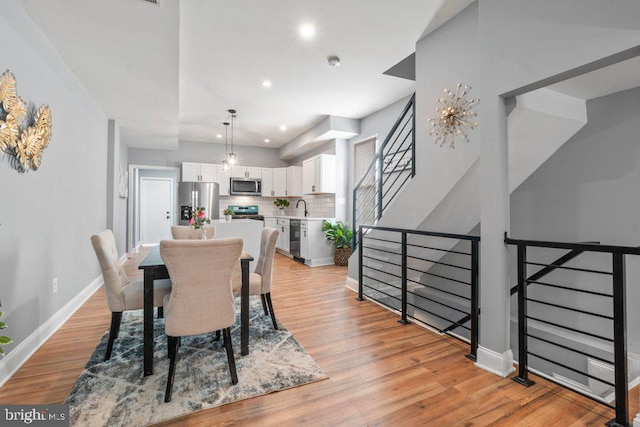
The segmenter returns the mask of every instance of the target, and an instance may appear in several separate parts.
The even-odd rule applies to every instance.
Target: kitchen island
[[[243,250],[253,257],[255,260],[250,262],[249,271],[254,272],[256,262],[259,256],[261,234],[264,227],[262,221],[247,219],[240,219],[229,221],[223,220],[212,220],[210,224],[216,227],[214,239],[221,239],[226,238],[239,237],[243,239]]]
[[[283,216],[265,217],[265,226],[278,229],[280,233],[276,247],[279,252],[285,255],[302,261],[308,266],[313,267],[333,264],[334,249],[332,244],[326,239],[322,230],[322,225],[324,220],[334,222],[336,218],[323,218],[296,216]],[[299,235],[292,235],[294,232],[291,227],[291,220],[299,220],[300,227],[298,231]]]

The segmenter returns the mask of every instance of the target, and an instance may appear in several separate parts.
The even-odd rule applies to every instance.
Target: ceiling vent
[[[160,6],[160,0],[140,0],[146,3],[152,4],[158,6]]]

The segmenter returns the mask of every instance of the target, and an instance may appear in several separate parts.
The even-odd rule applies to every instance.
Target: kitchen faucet
[[[295,207],[298,208],[298,206],[300,202],[304,202],[304,216],[307,217],[308,213],[307,208],[306,201],[302,199],[299,199],[297,202]]]

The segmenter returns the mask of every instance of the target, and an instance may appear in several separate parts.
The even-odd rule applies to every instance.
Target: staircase
[[[480,150],[466,152],[467,157],[445,169],[442,164],[444,156],[454,157],[450,152],[434,151],[432,144],[423,150],[427,155],[416,154],[415,117],[415,94],[403,111],[371,163],[364,177],[354,189],[354,253],[349,262],[349,276],[355,279],[359,278],[360,256],[357,243],[361,236],[357,233],[359,225],[462,234],[479,234],[480,212]],[[541,89],[516,98],[508,117],[510,176],[510,191],[514,190],[586,123],[586,106],[584,101],[546,89]],[[410,257],[406,262],[412,277],[408,278],[409,297],[408,312],[410,317],[441,332],[459,334],[461,338],[469,340],[469,316],[459,315],[470,310],[468,300],[464,301],[457,295],[470,295],[455,288],[456,282],[442,275],[442,264],[465,264],[452,260],[463,244],[460,240],[446,239],[439,243],[439,250],[423,249],[420,254],[421,258],[431,260],[428,264]],[[402,268],[398,260],[401,244],[385,237],[383,232],[365,227],[368,247],[364,262],[368,289],[373,299],[393,310],[401,311],[402,290],[400,285]]]

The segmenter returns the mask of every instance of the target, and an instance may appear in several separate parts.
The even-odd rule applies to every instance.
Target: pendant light
[[[225,156],[228,157],[228,129],[229,123],[227,122],[222,123],[225,127]],[[229,170],[230,166],[228,160],[225,158],[222,162],[222,166],[225,171]]]
[[[230,165],[234,165],[236,164],[237,156],[234,152],[233,150],[234,142],[234,119],[236,116],[236,110],[232,109],[229,109],[228,111],[230,115],[231,119],[231,147],[230,151],[227,156],[227,160]]]

